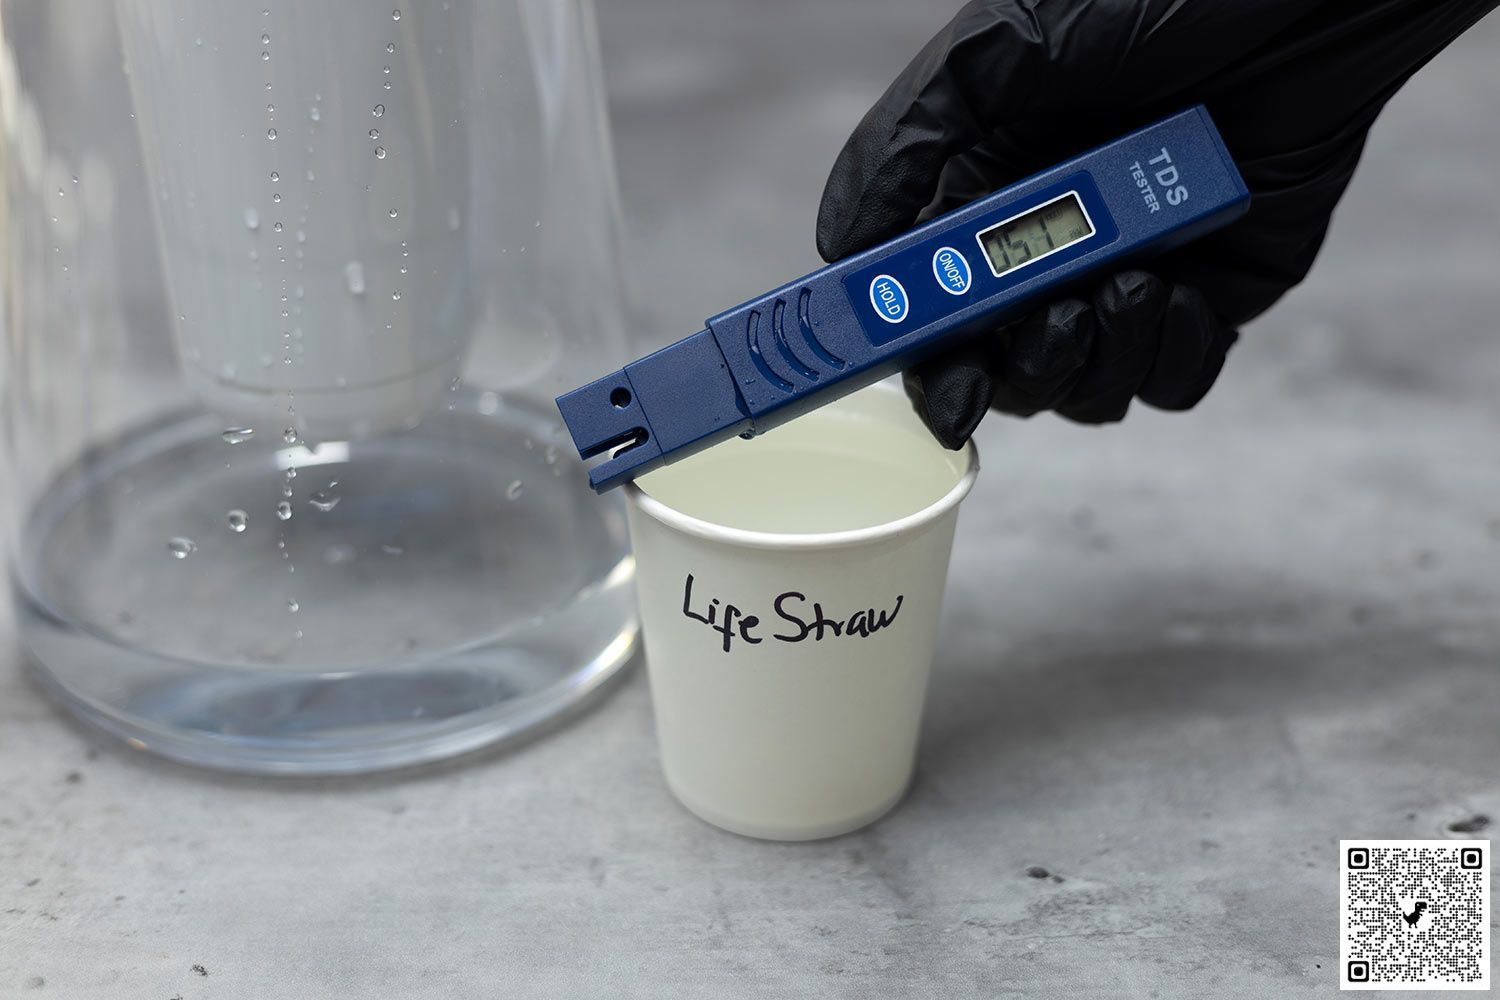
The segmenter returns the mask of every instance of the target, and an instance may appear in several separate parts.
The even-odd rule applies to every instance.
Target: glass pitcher
[[[580,703],[628,661],[636,645],[632,570],[619,503],[592,497],[551,401],[556,394],[625,361],[615,185],[588,0],[394,0],[401,9],[337,0],[0,0],[0,225],[4,232],[3,429],[12,584],[20,637],[33,673],[72,712],[140,748],[201,765],[253,772],[346,773],[434,760],[518,735]]]

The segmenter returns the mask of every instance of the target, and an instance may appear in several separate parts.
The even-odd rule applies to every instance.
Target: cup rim
[[[625,483],[623,488],[630,502],[635,508],[667,526],[683,533],[713,541],[745,547],[772,550],[807,550],[845,547],[872,543],[910,532],[939,518],[954,508],[968,495],[976,480],[980,465],[977,449],[971,439],[962,448],[967,467],[958,482],[941,497],[917,511],[892,520],[860,528],[811,533],[772,532],[732,527],[686,514],[648,494],[632,480]]]

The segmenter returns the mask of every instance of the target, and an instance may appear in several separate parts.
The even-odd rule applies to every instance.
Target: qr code
[[[1340,989],[1406,989],[1489,990],[1490,986],[1490,842],[1486,840],[1340,841]]]

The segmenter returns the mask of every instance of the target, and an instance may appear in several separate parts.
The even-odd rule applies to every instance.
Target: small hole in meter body
[[[631,403],[632,397],[631,392],[626,387],[617,387],[611,393],[609,398],[612,405],[619,409],[624,409]]]

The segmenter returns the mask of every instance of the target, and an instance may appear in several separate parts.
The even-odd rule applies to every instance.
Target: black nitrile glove
[[[1023,416],[1050,408],[1075,421],[1102,422],[1121,419],[1134,398],[1164,409],[1191,409],[1213,384],[1240,325],[1267,309],[1308,273],[1376,115],[1406,79],[1500,0],[973,0],[929,42],[861,121],[836,160],[823,196],[817,227],[818,249],[831,262],[901,233],[919,222],[1197,102],[1206,104],[1253,195],[1249,213],[1231,226],[1145,264],[1146,270],[1121,272],[908,372],[908,388],[936,437],[951,448],[963,445],[990,405]]]

